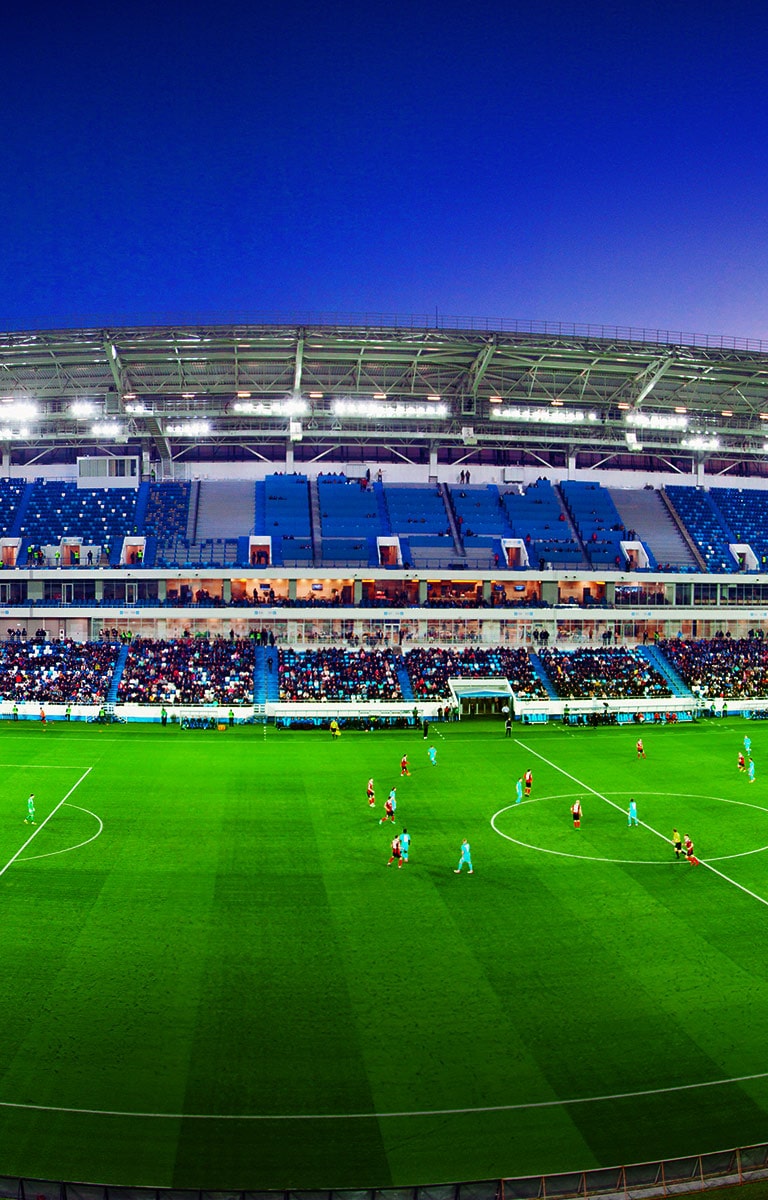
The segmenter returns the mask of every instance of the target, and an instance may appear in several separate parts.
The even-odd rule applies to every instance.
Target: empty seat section
[[[711,502],[708,492],[701,488],[671,485],[665,489],[666,493],[704,559],[708,570],[715,572],[734,572],[739,567],[729,549],[730,536],[720,516]]]
[[[449,493],[461,537],[488,535],[502,537],[512,536],[511,526],[496,485],[482,486],[465,486],[449,488]]]
[[[753,489],[719,488],[710,492],[710,497],[715,507],[722,515],[735,544],[748,544],[753,550],[757,558],[759,567],[764,570],[768,565],[768,500],[763,492]]]
[[[566,481],[561,484],[561,492],[575,527],[581,539],[590,562],[596,566],[622,567],[626,560],[620,544],[625,536],[624,525],[609,492],[598,482]]]
[[[71,482],[48,482],[36,480],[31,498],[21,526],[21,535],[35,545],[58,544],[64,537],[80,537],[84,543],[112,548],[124,537],[134,531],[137,493],[133,489],[111,488],[82,488]]]
[[[9,536],[20,501],[26,485],[24,480],[8,479],[0,479],[0,536]]]
[[[369,544],[367,538],[341,537],[327,537],[323,536],[321,545],[322,561],[324,565],[355,565],[368,566],[370,561]]]
[[[513,536],[524,541],[531,566],[535,568],[549,563],[552,567],[581,566],[586,565],[581,548],[573,536],[564,510],[558,497],[549,480],[540,479],[520,493],[510,491],[504,494],[502,502],[512,528]]]
[[[408,485],[388,484],[384,487],[383,492],[393,534],[412,538],[414,534],[435,535],[450,535],[449,519],[440,490],[432,485]]]
[[[286,565],[298,565],[311,562],[313,558],[308,480],[305,475],[267,475],[265,479],[265,533],[273,539],[272,544],[279,561]]]
[[[177,554],[179,540],[185,537],[189,516],[190,486],[188,482],[168,481],[152,483],[150,487],[144,524],[143,533],[157,538],[156,561],[158,565],[167,567],[180,565]]]
[[[382,532],[376,497],[372,489],[364,488],[358,480],[336,475],[320,475],[317,481],[318,497],[322,535],[323,539],[353,538],[357,540],[370,536],[379,536]]]

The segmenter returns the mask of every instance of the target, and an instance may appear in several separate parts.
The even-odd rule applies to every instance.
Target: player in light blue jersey
[[[629,803],[628,814],[628,826],[638,826],[637,803],[635,799],[631,798]]]
[[[748,758],[751,753],[751,739],[749,735],[745,735],[743,742],[745,752]]]
[[[755,765],[753,759],[750,757],[748,761],[747,771],[748,777],[748,781],[753,784],[755,780]]]
[[[516,783],[516,803],[519,804],[522,802],[523,794],[523,780],[521,776]]]
[[[462,842],[460,851],[461,855],[458,867],[455,869],[455,873],[460,873],[465,862],[468,867],[468,873],[473,873],[473,869],[470,845],[466,837]]]
[[[428,752],[429,758],[432,765],[436,765],[436,755],[437,753],[435,745],[430,745]]]
[[[400,837],[401,856],[403,864],[407,864],[409,860],[409,849],[411,838],[406,828],[404,828]]]

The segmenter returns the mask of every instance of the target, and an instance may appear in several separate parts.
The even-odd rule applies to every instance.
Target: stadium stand
[[[118,644],[99,642],[79,643],[69,639],[60,642],[38,641],[27,642],[7,641],[0,644],[0,694],[7,700],[44,703],[99,704],[105,701],[119,651]]]
[[[588,565],[585,554],[570,524],[564,507],[550,481],[546,479],[541,479],[521,492],[505,492],[502,501],[515,537],[524,541],[529,565],[534,568],[584,567]]]
[[[357,565],[377,565],[376,538],[383,533],[377,499],[373,489],[368,486],[365,477],[351,479],[341,475],[319,475],[317,482],[318,500],[321,534],[321,559],[323,564],[346,563]]]
[[[33,543],[54,544],[68,536],[79,537],[86,543],[112,546],[134,528],[137,496],[135,489],[116,489],[81,488],[70,482],[45,482],[39,479],[35,484],[26,515],[20,530],[22,536]]]
[[[551,682],[558,697],[565,699],[587,698],[602,699],[636,697],[649,699],[667,697],[672,694],[668,681],[635,650],[621,648],[591,649],[581,648],[569,651],[545,648],[539,651],[538,657]]]
[[[394,654],[390,651],[359,649],[328,648],[316,650],[303,650],[281,649],[279,655],[279,697],[281,701],[403,700]]]
[[[768,696],[768,643],[758,638],[733,639],[724,638],[688,640],[677,639],[659,640],[658,647],[694,694],[704,698],[756,698]]]
[[[218,704],[222,705],[251,703],[253,699],[255,651],[253,643],[247,640],[227,639],[188,638],[179,640],[144,639],[132,641],[117,691],[118,700],[122,703],[165,704]]]
[[[432,647],[410,649],[405,656],[405,664],[411,683],[414,696],[420,699],[446,699],[450,697],[449,679],[472,677],[498,678],[508,680],[515,695],[529,699],[546,697],[546,692],[531,664],[527,650],[506,648],[453,650]]]
[[[621,546],[622,540],[626,540],[626,531],[609,491],[596,482],[565,481],[560,486],[565,504],[580,538],[589,561],[595,566],[621,568],[627,561]]]
[[[708,570],[714,572],[732,572],[737,570],[739,565],[730,550],[728,545],[736,540],[727,528],[712,502],[709,492],[699,488],[671,485],[665,489],[668,497],[699,550]]]
[[[765,569],[768,564],[768,506],[764,492],[748,489],[720,488],[710,492],[709,496],[715,511],[719,513],[724,526],[731,531],[735,544],[748,544],[754,552],[759,567]]]
[[[308,481],[306,475],[285,475],[273,474],[265,477],[263,528],[255,527],[255,533],[269,535],[272,539],[273,564],[278,565],[309,565],[313,560],[313,550]]]

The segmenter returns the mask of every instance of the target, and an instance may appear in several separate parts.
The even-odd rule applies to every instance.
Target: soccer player
[[[754,783],[755,779],[755,768],[754,761],[750,755],[748,762],[747,770],[748,778],[749,783]]]
[[[44,708],[41,707],[40,711],[40,715],[39,717],[42,728],[45,729],[47,728],[47,719],[46,714]]]
[[[682,839],[678,830],[674,827],[671,839],[675,853],[676,859],[680,860],[682,853]]]
[[[388,799],[385,802],[385,810],[384,815],[379,821],[380,825],[390,819],[393,824],[395,819],[394,815],[396,807],[396,789],[393,787],[390,792]]]
[[[400,766],[401,768],[400,772],[401,776],[409,776],[410,774],[408,763],[407,755],[403,755]]]
[[[374,808],[375,804],[375,800],[374,781],[372,776],[368,781],[367,790],[367,795],[369,806]]]
[[[631,798],[629,802],[628,815],[628,826],[630,827],[634,824],[635,828],[638,826],[637,803],[635,799]]]
[[[401,842],[399,836],[396,835],[391,844],[391,855],[388,861],[387,866],[391,865],[393,861],[397,860],[398,868],[399,870],[402,865],[401,848]]]
[[[429,759],[432,765],[436,765],[436,747],[433,745],[431,745],[428,750]]]
[[[744,772],[746,768],[744,753],[741,751],[739,751],[737,761],[738,771]]]
[[[523,778],[519,777],[516,783],[516,803],[519,804],[522,802],[523,794]]]
[[[685,854],[688,862],[692,865],[699,865],[699,861],[694,854],[694,845],[691,839],[688,835],[684,835],[684,842]]]
[[[35,817],[35,813],[34,792],[28,797],[27,806],[28,815],[25,819],[25,823],[36,824]]]
[[[638,739],[636,744],[637,756],[639,758],[646,758],[642,738]]]
[[[580,827],[582,812],[582,808],[580,800],[576,799],[571,807],[571,811],[573,820],[573,825],[575,829],[581,828]]]
[[[461,845],[460,852],[461,856],[458,866],[453,873],[460,873],[463,866],[466,863],[468,867],[468,873],[473,873],[470,844],[466,838],[464,838]]]
[[[409,858],[409,849],[411,838],[406,828],[404,828],[400,837],[401,854],[403,863],[407,865]]]
[[[743,745],[744,743],[744,748],[745,754],[749,757],[751,753],[751,739],[749,735],[745,735]]]
[[[526,797],[529,797],[531,793],[532,783],[532,770],[529,768],[524,775],[524,793]]]

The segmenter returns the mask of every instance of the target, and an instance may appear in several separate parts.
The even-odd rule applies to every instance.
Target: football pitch
[[[0,1174],[30,1178],[205,1189],[299,1189],[389,1187],[557,1172],[670,1158],[762,1142],[768,1137],[768,726],[727,720],[682,727],[643,727],[646,760],[635,756],[636,727],[583,729],[516,727],[508,739],[500,723],[433,724],[428,743],[417,730],[329,734],[254,727],[212,732],[148,726],[0,725],[0,891],[3,964],[0,991]],[[676,860],[669,838],[674,827],[692,836],[701,865]],[[387,866],[392,836],[406,826],[412,838],[408,866]],[[745,732],[752,737],[757,780],[751,785],[735,764]],[[397,787],[396,824],[378,824],[390,787]],[[517,805],[514,782],[531,767],[533,795]],[[464,837],[470,841],[474,872],[455,873]],[[570,808],[577,797],[584,807],[581,829],[574,829]],[[637,799],[639,826],[627,826],[629,797]],[[36,825],[25,824],[28,794],[35,794]],[[376,809],[365,798],[369,776],[376,785]],[[402,753],[408,753],[411,776],[399,776]]]

